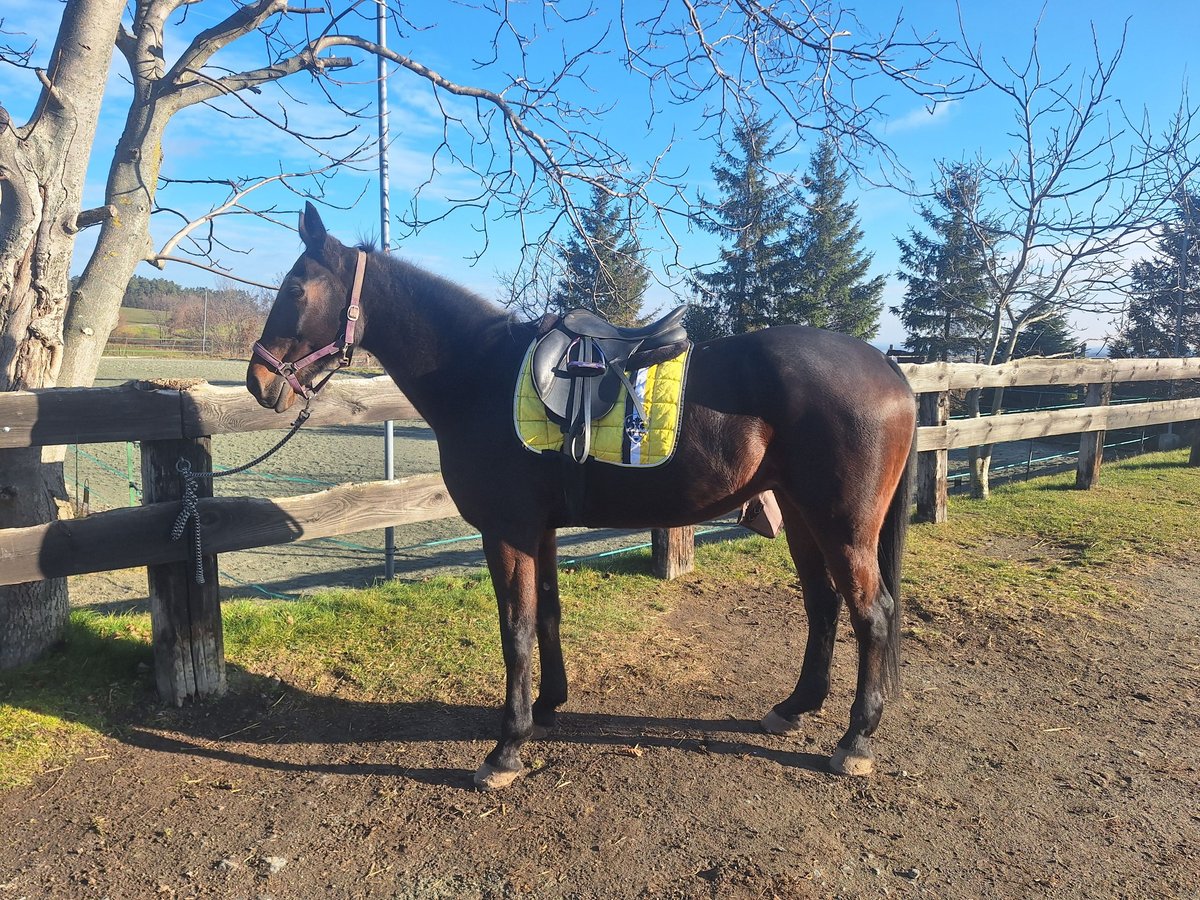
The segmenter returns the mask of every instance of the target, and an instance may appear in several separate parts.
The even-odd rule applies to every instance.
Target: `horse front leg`
[[[524,772],[519,750],[532,734],[533,723],[531,699],[531,654],[534,640],[537,614],[536,565],[535,557],[537,540],[518,543],[485,535],[483,544],[497,600],[503,654],[506,670],[506,698],[499,742],[473,776],[475,784],[483,790],[506,788]]]
[[[556,724],[556,709],[567,701],[568,688],[559,631],[561,616],[561,606],[558,584],[556,531],[547,528],[538,547],[537,568],[537,632],[540,666],[540,685],[538,697],[533,706],[534,738],[541,738]]]

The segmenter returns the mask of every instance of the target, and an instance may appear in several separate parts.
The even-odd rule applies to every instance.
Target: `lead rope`
[[[176,467],[183,480],[182,506],[171,530],[171,541],[177,541],[181,539],[187,526],[191,523],[192,544],[195,584],[204,584],[203,560],[200,517],[198,510],[198,486],[201,481],[239,474],[261,463],[279,450],[295,435],[311,414],[308,402],[304,407],[286,435],[265,453],[240,466],[220,472],[193,472],[187,459],[182,458],[177,461]]]

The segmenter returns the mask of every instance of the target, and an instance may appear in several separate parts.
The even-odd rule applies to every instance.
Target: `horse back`
[[[879,351],[851,337],[806,327],[784,326],[697,344],[691,352],[677,449],[669,462],[638,470],[590,461],[584,464],[585,497],[582,521],[573,521],[565,514],[563,485],[572,470],[559,453],[534,453],[521,446],[511,420],[511,400],[505,400],[517,377],[492,378],[476,395],[479,407],[438,432],[444,477],[466,519],[481,527],[497,518],[507,521],[538,519],[553,527],[569,524],[614,527],[662,527],[694,523],[722,515],[760,491],[796,483],[798,468],[844,483],[878,465],[886,444],[902,442],[907,454],[915,414],[912,394],[903,378]]]

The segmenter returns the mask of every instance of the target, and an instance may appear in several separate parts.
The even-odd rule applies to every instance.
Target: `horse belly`
[[[704,521],[727,513],[773,483],[774,471],[766,457],[773,431],[768,424],[755,416],[720,414],[692,403],[685,407],[677,449],[670,461],[651,468],[626,468],[589,462],[584,472],[584,523],[594,527],[671,527]]]

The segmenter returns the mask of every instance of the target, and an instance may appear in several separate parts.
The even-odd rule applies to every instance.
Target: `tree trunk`
[[[65,578],[0,587],[0,670],[15,667],[33,660],[62,639],[68,615],[68,601]],[[61,509],[67,509],[61,464],[42,465],[42,448],[0,450],[0,529],[37,524],[55,520]]]
[[[95,247],[76,286],[66,318],[64,331],[65,351],[60,383],[64,386],[92,386],[109,337],[118,322],[122,297],[138,264],[153,252],[150,242],[149,225],[162,154],[161,143],[166,118],[156,113],[157,106],[140,107],[135,104],[116,150],[116,159],[111,168],[106,193],[106,202],[117,214],[102,223]]]
[[[71,0],[66,5],[37,106],[28,124],[14,127],[6,110],[0,111],[0,197],[0,390],[19,390],[55,386],[63,359],[62,329],[68,298],[68,274],[84,181],[124,0]],[[66,581],[54,580],[0,588],[0,669],[30,661],[62,638],[67,616]],[[18,527],[54,521],[66,497],[58,448],[0,450],[0,528]]]
[[[65,386],[92,386],[107,340],[118,322],[121,300],[138,263],[153,254],[149,228],[163,155],[162,146],[163,129],[176,109],[176,99],[159,91],[163,73],[163,28],[171,4],[148,4],[140,9],[135,26],[136,46],[131,51],[138,63],[132,71],[134,96],[109,169],[104,203],[116,213],[102,221],[95,247],[76,286],[66,318],[64,331],[65,353],[60,383]]]
[[[969,453],[971,496],[976,499],[987,499],[990,493],[989,479],[990,475],[991,445],[969,447]],[[969,415],[974,418],[978,418],[981,414],[980,405],[981,389],[976,388],[967,392],[967,406]]]

